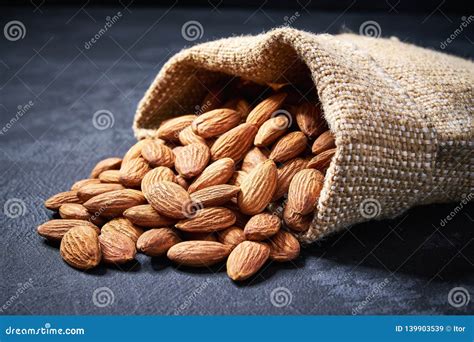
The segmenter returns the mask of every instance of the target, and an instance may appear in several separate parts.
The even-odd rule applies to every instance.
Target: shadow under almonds
[[[345,230],[313,245],[304,252],[307,256],[311,255],[350,265],[384,269],[394,273],[402,273],[414,275],[437,281],[461,280],[474,275],[474,204],[470,203],[466,205],[454,215],[455,209],[460,203],[433,205],[414,208],[395,219],[391,220],[373,221],[353,226],[349,231]],[[445,219],[448,215],[452,216],[450,220]]]

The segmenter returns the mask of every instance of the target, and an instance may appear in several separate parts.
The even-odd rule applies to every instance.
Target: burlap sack
[[[314,82],[330,129],[336,136],[337,152],[328,171],[311,228],[299,237],[302,242],[311,242],[353,224],[375,218],[393,218],[413,206],[437,202],[458,201],[472,197],[473,185],[473,162],[474,64],[470,61],[403,43],[395,39],[370,38],[349,34],[332,36],[327,34],[317,35],[289,28],[280,28],[261,35],[228,38],[197,45],[182,51],[170,59],[159,73],[138,106],[134,123],[136,138],[154,136],[161,120],[172,116],[192,113],[205,96],[207,88],[227,74],[236,75],[261,83]]]

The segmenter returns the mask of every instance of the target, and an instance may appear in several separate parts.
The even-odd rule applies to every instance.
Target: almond
[[[121,264],[129,262],[134,259],[136,254],[136,250],[134,241],[124,234],[113,231],[109,231],[105,233],[104,232],[98,237],[102,255],[102,260],[107,263],[114,264]]]
[[[300,171],[306,167],[307,161],[301,158],[296,158],[288,161],[283,164],[277,171],[278,176],[277,179],[277,188],[273,196],[272,201],[275,201],[279,199],[284,195],[288,193],[288,189],[291,181],[296,173]]]
[[[120,171],[118,170],[106,170],[99,175],[99,179],[101,183],[119,183],[120,181]]]
[[[188,145],[194,143],[196,143],[207,144],[206,140],[202,137],[196,134],[193,130],[191,126],[188,126],[179,133],[179,140],[182,145]]]
[[[275,261],[282,262],[290,261],[295,259],[299,256],[300,250],[300,245],[297,239],[290,233],[286,231],[280,231],[270,239],[269,246],[270,244],[270,259]]]
[[[283,216],[285,224],[294,231],[301,232],[308,230],[312,220],[313,215],[307,215],[305,216],[295,212],[291,206],[286,205],[283,212]]]
[[[238,196],[238,204],[240,209],[244,214],[253,215],[262,212],[269,203],[275,191],[277,183],[277,171],[275,163],[271,160],[268,160],[260,164],[246,176],[241,185],[241,191]]]
[[[175,156],[171,148],[162,143],[158,142],[154,140],[148,140],[143,146],[141,154],[146,161],[153,167],[161,166],[168,167],[173,167],[174,165]]]
[[[198,210],[189,218],[184,220],[179,221],[175,226],[179,229],[183,231],[192,232],[211,232],[221,230],[231,226],[235,223],[236,219],[234,213],[230,210],[226,208],[220,207],[211,207]]]
[[[285,133],[291,123],[289,118],[284,115],[278,115],[265,121],[259,129],[257,134],[254,140],[254,145],[260,147],[265,146],[269,146]]]
[[[257,127],[252,124],[246,123],[238,126],[221,135],[214,143],[211,148],[212,161],[228,157],[233,159],[235,163],[241,160],[250,148],[257,132]]]
[[[65,262],[71,266],[82,270],[86,270],[97,266],[101,260],[101,252],[99,244],[98,235],[96,230],[88,226],[78,226],[70,229],[65,233],[61,241],[60,249],[60,253]]]
[[[179,264],[192,267],[204,267],[213,265],[224,260],[229,254],[231,250],[231,247],[218,242],[208,241],[184,241],[173,246],[168,250],[167,255],[169,259]]]
[[[264,162],[268,159],[257,146],[248,151],[246,154],[242,162],[241,170],[248,173],[252,170],[258,165]]]
[[[159,227],[173,225],[176,223],[176,219],[169,218],[158,213],[152,206],[148,204],[143,204],[145,205],[140,205],[129,208],[123,212],[123,216],[128,219],[134,224],[144,227]]]
[[[210,151],[207,145],[199,144],[195,144],[197,143],[185,146],[177,152],[175,162],[175,167],[179,174],[185,178],[191,178],[200,175],[207,165],[209,161],[210,157]]]
[[[56,211],[59,210],[60,206],[67,203],[82,203],[82,201],[78,198],[77,193],[77,191],[65,191],[67,192],[62,192],[52,196],[52,197],[48,198],[44,203],[45,207],[48,209]]]
[[[227,183],[232,176],[234,171],[234,163],[233,159],[229,158],[224,158],[216,161],[211,164],[205,168],[198,178],[189,186],[188,190],[189,194],[210,186]]]
[[[204,138],[209,138],[213,137],[218,136],[228,131],[238,125],[241,120],[240,114],[236,111],[232,109],[224,108],[219,109],[215,109],[198,116],[191,124],[192,130],[198,135]]]
[[[151,229],[143,233],[137,241],[137,249],[141,252],[149,256],[155,257],[160,256],[166,254],[169,249],[173,246],[181,242],[181,240],[175,231],[169,228],[159,228],[155,229]]]
[[[177,181],[176,175],[174,173],[170,168],[166,167],[157,167],[148,172],[143,178],[141,184],[141,189],[143,193],[150,192],[154,186],[158,183],[163,181],[167,181],[176,183]]]
[[[147,144],[150,139],[143,139],[134,144],[126,153],[123,158],[122,163],[125,163],[133,159],[141,157],[141,155],[142,149],[145,144]]]
[[[184,188],[175,183],[167,181],[162,181],[149,188],[144,189],[144,195],[153,208],[161,214],[171,218],[182,219],[186,217],[186,207],[192,203],[190,196]]]
[[[125,189],[123,185],[119,184],[111,183],[101,183],[97,184],[94,184],[86,185],[82,187],[78,190],[77,195],[80,199],[83,203],[84,202],[97,195],[112,191],[121,190]]]
[[[141,191],[129,189],[122,190],[118,190],[104,193],[93,197],[84,203],[84,205],[89,212],[108,217],[113,217],[121,215],[125,210],[131,207],[146,203],[146,200]]]
[[[91,217],[91,215],[87,210],[82,204],[72,203],[67,203],[60,206],[59,210],[59,214],[61,218],[66,219],[89,220]]]
[[[307,139],[304,133],[299,131],[295,131],[287,134],[283,137],[274,145],[270,154],[269,158],[277,162],[284,162],[298,156],[306,149],[307,145]]]
[[[76,191],[80,189],[82,187],[86,185],[92,184],[96,184],[100,183],[100,180],[95,178],[90,178],[92,179],[83,179],[76,182],[72,185],[71,190],[72,191]]]
[[[263,213],[252,216],[245,226],[244,230],[245,236],[247,240],[260,241],[264,240],[276,234],[280,229],[281,225],[281,221],[279,217],[275,215],[268,213]]]
[[[312,146],[312,153],[316,155],[321,153],[325,151],[336,147],[335,143],[335,139],[332,133],[328,130],[320,135],[314,142]]]
[[[188,182],[186,180],[183,176],[179,175],[177,175],[176,178],[176,183],[180,185],[183,189],[188,190],[189,186]]]
[[[174,118],[164,121],[160,126],[157,132],[157,136],[167,141],[173,142],[178,140],[179,134],[182,130],[191,125],[192,121],[198,116],[194,115],[185,115],[178,117]]]
[[[122,164],[120,171],[120,183],[127,187],[131,187],[135,188],[140,187],[143,178],[151,169],[147,162],[142,158],[136,158]]]
[[[327,129],[326,124],[322,116],[320,106],[312,103],[306,102],[297,107],[295,116],[298,126],[303,133],[312,138],[318,136]]]
[[[191,200],[196,203],[199,203],[202,207],[206,207],[215,206],[221,205],[229,201],[239,193],[240,189],[239,187],[227,184],[219,184],[202,189],[195,192],[191,194]]]
[[[269,246],[263,243],[251,241],[244,241],[235,247],[227,259],[227,273],[230,278],[235,281],[241,281],[247,279],[258,272],[268,259],[270,254],[270,250]]]
[[[245,235],[243,229],[240,228],[235,226],[230,227],[224,230],[217,232],[218,236],[218,241],[222,243],[230,246],[233,248],[242,242],[245,241]]]
[[[291,207],[293,211],[299,214],[304,215],[310,214],[316,207],[324,182],[324,175],[317,170],[311,169],[304,169],[295,174],[290,184],[288,192],[288,200],[286,205]]]
[[[322,152],[314,157],[308,162],[307,167],[316,169],[322,172],[326,172],[326,171],[329,166],[336,151],[336,147],[332,149],[328,150]]]
[[[264,122],[271,118],[272,115],[280,108],[284,101],[287,95],[286,93],[280,93],[271,96],[261,102],[251,111],[247,117],[246,122],[254,124],[258,127],[262,126]]]
[[[93,169],[90,175],[90,178],[98,178],[98,177],[103,171],[110,170],[115,170],[119,169],[122,162],[122,159],[118,158],[107,158],[97,163]]]
[[[83,226],[87,226],[95,230],[98,235],[100,231],[97,226],[87,221],[74,219],[53,219],[38,226],[37,231],[39,235],[49,240],[53,241],[57,241],[61,240],[66,232],[75,227]]]
[[[115,218],[104,225],[101,230],[101,234],[110,233],[119,233],[125,235],[135,243],[138,239],[143,233],[143,230],[135,225],[129,220],[126,218]]]

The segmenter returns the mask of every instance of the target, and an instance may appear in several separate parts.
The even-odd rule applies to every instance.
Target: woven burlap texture
[[[309,243],[354,224],[372,219],[394,218],[413,206],[438,202],[459,201],[472,196],[474,166],[472,117],[474,112],[474,64],[470,61],[403,43],[395,38],[388,39],[365,37],[351,34],[333,35],[324,34],[318,35],[289,28],[279,28],[260,35],[227,38],[197,45],[179,52],[166,63],[140,102],[135,116],[134,131],[137,138],[153,137],[161,121],[166,118],[195,112],[210,86],[232,74],[261,83],[297,83],[314,82],[327,122],[336,139],[337,151],[327,173],[324,185],[310,229],[299,237],[302,242]]]

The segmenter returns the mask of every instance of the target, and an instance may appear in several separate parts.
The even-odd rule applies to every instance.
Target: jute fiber
[[[139,104],[134,121],[134,131],[138,139],[154,136],[161,121],[172,116],[193,113],[211,86],[228,75],[240,76],[260,83],[314,83],[329,127],[336,137],[337,152],[328,170],[323,189],[310,230],[298,236],[302,242],[311,242],[356,223],[373,219],[392,218],[417,205],[471,199],[474,186],[473,122],[474,104],[474,64],[470,61],[403,43],[395,39],[370,38],[351,34],[333,35],[317,35],[289,28],[280,28],[261,35],[228,38],[193,46],[175,55],[163,67]]]

